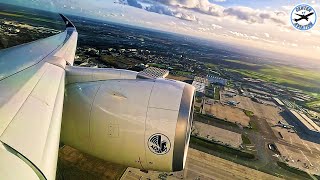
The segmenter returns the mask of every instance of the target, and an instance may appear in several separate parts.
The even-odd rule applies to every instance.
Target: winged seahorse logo
[[[169,139],[165,136],[161,134],[155,134],[150,137],[148,142],[149,148],[153,153],[158,154],[165,154],[169,151],[170,145]]]

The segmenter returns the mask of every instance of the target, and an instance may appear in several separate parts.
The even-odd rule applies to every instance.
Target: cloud
[[[127,0],[128,5],[131,6],[139,8],[142,8],[142,5],[135,0]]]
[[[248,35],[248,34],[235,31],[228,31],[229,33],[237,37],[244,38],[242,39],[254,40],[258,40],[262,38],[256,37],[258,36]]]
[[[146,7],[145,11],[146,10],[150,12],[154,12],[160,14],[168,15],[170,16],[174,16],[175,14],[172,10],[165,6],[159,5],[154,5]]]
[[[127,5],[141,9],[143,9],[147,11],[156,13],[170,16],[178,18],[184,20],[191,21],[195,21],[197,20],[196,16],[191,13],[187,13],[183,12],[178,9],[174,9],[174,10],[163,4],[148,0],[141,0],[142,3],[148,3],[144,6],[139,2],[141,1],[133,0],[119,0],[118,3],[122,4]]]
[[[233,7],[227,8],[223,11],[224,13],[224,15],[230,16],[234,16],[238,19],[243,20],[249,23],[261,23],[259,24],[265,23],[266,20],[268,20],[277,24],[281,24],[285,26],[286,22],[283,17],[284,16],[284,12],[279,13],[279,12],[266,11],[256,10],[253,9],[248,7],[236,6],[238,7]]]
[[[195,15],[191,14],[187,14],[179,12],[175,14],[175,17],[185,20],[190,21],[196,21],[197,19]]]
[[[290,33],[291,31],[292,30],[286,27],[280,27],[279,30],[281,32]]]
[[[230,17],[234,17],[247,23],[251,24],[255,23],[262,24],[270,22],[280,25],[285,25],[287,22],[286,17],[287,19],[287,14],[283,11],[269,11],[271,10],[266,11],[258,10],[247,7],[239,6],[225,8],[219,5],[212,3],[208,0],[159,0],[155,1],[151,0],[138,0],[141,2],[150,4],[152,8],[149,8],[149,11],[172,16],[172,13],[163,13],[164,7],[170,7],[170,11],[178,12],[184,14],[184,16],[176,15],[176,17],[187,20],[196,20],[195,16],[190,12],[192,11],[217,17],[223,17],[227,18]],[[182,13],[181,9],[189,10],[189,13]],[[211,2],[217,2],[216,0]],[[131,1],[137,1],[133,0]]]
[[[216,16],[221,16],[224,8],[221,6],[211,3],[207,0],[158,0],[158,2],[166,5],[175,7],[193,10],[198,12]]]
[[[119,2],[125,4],[152,12],[156,13],[175,17],[183,20],[192,21],[199,21],[192,11],[217,17],[222,18],[236,18],[250,24],[256,23],[258,24],[273,23],[279,25],[286,25],[287,23],[286,19],[287,17],[285,12],[281,11],[276,11],[274,12],[269,10],[267,11],[258,10],[247,7],[239,6],[225,8],[219,5],[212,3],[208,0],[119,0]],[[144,7],[140,5],[144,3]],[[217,2],[216,0],[212,2]]]
[[[287,6],[282,6],[281,8],[286,11],[290,11],[295,7],[291,5],[285,5]]]
[[[287,14],[283,11],[265,11],[257,10],[247,7],[240,6],[232,7],[225,8],[216,4],[212,3],[207,0],[159,0],[156,2],[173,8],[186,9],[204,14],[211,15],[217,17],[235,17],[240,20],[244,21],[251,24],[256,23],[263,24],[269,21],[276,24],[280,25],[284,25],[287,23],[286,18]],[[155,3],[154,1],[148,0],[142,0],[140,1],[151,3]]]
[[[144,9],[150,12],[159,13],[157,14],[162,14],[175,17],[184,20],[191,21],[195,21],[197,20],[196,16],[190,13],[187,13],[176,10],[173,10],[167,7],[168,6],[160,5],[150,5],[152,6],[148,6]]]
[[[222,26],[214,24],[211,24],[212,28],[215,29],[222,29]]]
[[[313,34],[311,35],[320,36],[320,31],[318,30],[313,29],[309,32]]]

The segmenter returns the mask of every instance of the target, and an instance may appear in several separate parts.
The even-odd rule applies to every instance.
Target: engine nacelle
[[[62,142],[89,154],[108,161],[147,170],[170,171],[179,171],[183,169],[185,164],[191,130],[193,107],[194,87],[183,82],[163,79],[109,79],[109,80],[89,82],[74,83],[66,86],[66,93],[64,105],[63,119],[61,137]]]

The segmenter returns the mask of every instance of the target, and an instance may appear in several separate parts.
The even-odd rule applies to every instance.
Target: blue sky
[[[306,57],[316,58],[320,58],[320,32],[319,23],[311,30],[307,32],[302,32],[294,29],[291,24],[290,19],[290,13],[294,6],[303,2],[312,5],[320,15],[320,0],[307,0],[303,1],[293,0],[253,0],[249,1],[241,0],[32,0],[28,1],[16,0],[6,1],[0,0],[0,2],[9,2],[20,5],[43,9],[43,8],[64,13],[90,17],[108,21],[114,21],[142,27],[152,28],[177,33],[190,35],[203,38],[226,42],[246,48],[256,48],[271,51],[284,53]]]

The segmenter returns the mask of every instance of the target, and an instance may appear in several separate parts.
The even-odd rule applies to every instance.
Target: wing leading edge
[[[65,68],[67,64],[73,64],[76,48],[78,34],[74,25],[69,19],[62,15],[61,16],[66,25],[66,31],[51,37],[0,51],[0,118],[0,143],[3,147],[0,152],[0,158],[17,158],[24,162],[29,166],[29,170],[34,172],[38,178],[55,179],[60,133],[62,110],[64,97],[65,77]],[[0,177],[8,177],[8,166],[14,170],[17,163],[8,163],[4,169],[0,162]],[[9,175],[12,179],[16,179],[18,174],[31,173],[26,171],[25,165],[21,171],[13,172]]]

